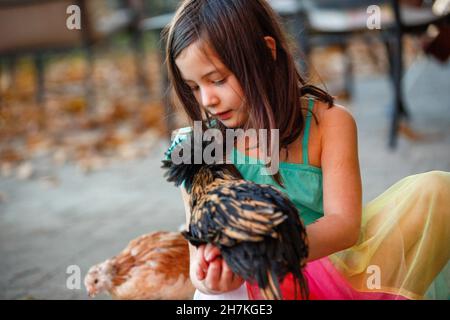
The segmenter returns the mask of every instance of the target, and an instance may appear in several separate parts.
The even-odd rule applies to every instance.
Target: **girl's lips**
[[[216,114],[216,118],[217,117],[222,120],[226,120],[230,118],[231,118],[232,114],[232,110],[227,111],[222,113]]]

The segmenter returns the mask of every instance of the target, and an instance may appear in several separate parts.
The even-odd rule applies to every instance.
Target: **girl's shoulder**
[[[336,143],[336,139],[344,139],[344,137],[349,137],[356,134],[356,124],[352,115],[349,109],[339,104],[335,104],[330,108],[327,103],[315,99],[312,111],[314,115],[311,119],[309,132],[308,151],[308,156],[310,164],[317,167],[322,167],[322,154],[325,145],[332,145]],[[300,142],[297,146],[293,145],[293,155],[298,154],[290,159],[291,162],[300,162],[302,158],[302,148]],[[308,101],[305,99],[302,103],[302,108],[305,117],[307,112]],[[298,140],[302,140],[301,136]]]
[[[357,133],[357,127],[356,122],[350,110],[342,105],[334,104],[330,109],[327,104],[320,101],[317,105],[317,109],[318,123],[317,128],[320,141],[320,157],[321,167],[324,167],[325,163],[338,163],[342,154],[345,154],[347,158],[357,156],[357,146],[358,142]]]
[[[316,99],[314,101],[313,112],[316,116],[319,123],[324,122],[324,124],[338,124],[343,122],[354,121],[354,118],[350,110],[346,107],[342,105],[336,103],[331,107],[325,102]],[[306,116],[306,110],[305,113]]]
[[[356,127],[356,123],[354,118],[350,110],[346,107],[342,105],[336,103],[331,107],[325,102],[319,100],[315,100],[313,110],[314,115],[317,121],[313,121],[317,127],[316,131],[319,137],[323,137],[323,134],[328,132],[333,131],[339,128],[348,128],[348,130],[354,130]]]

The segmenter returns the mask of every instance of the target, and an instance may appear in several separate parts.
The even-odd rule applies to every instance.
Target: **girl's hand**
[[[208,291],[213,294],[218,294],[234,290],[240,287],[245,282],[242,278],[234,274],[222,257],[218,248],[208,244],[205,246],[200,246],[197,251],[197,277],[203,284]]]
[[[206,261],[204,252],[206,247],[206,245],[202,245],[197,248],[197,249],[194,262],[195,273],[198,280],[201,281],[206,277],[207,272],[209,263]]]

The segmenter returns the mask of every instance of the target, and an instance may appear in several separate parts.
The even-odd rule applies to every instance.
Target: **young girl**
[[[276,15],[265,0],[184,0],[166,31],[168,72],[175,95],[192,121],[199,121],[222,130],[226,128],[279,129],[279,172],[272,176],[260,174],[265,163],[248,164],[250,158],[260,158],[261,148],[251,141],[249,149],[237,142],[231,158],[245,179],[260,183],[272,184],[287,194],[297,207],[307,229],[310,252],[304,273],[307,278],[311,299],[423,299],[429,287],[444,289],[444,298],[448,297],[448,285],[436,285],[444,270],[448,270],[450,235],[450,173],[435,171],[406,177],[362,208],[362,195],[357,146],[357,131],[355,121],[346,108],[334,104],[331,96],[322,90],[306,83],[297,70],[293,57]],[[197,248],[190,246],[191,279],[197,290],[195,299],[261,299],[258,290],[233,273],[221,257],[218,249],[208,245]],[[294,298],[292,278],[287,276],[282,284],[283,298],[288,299]],[[182,188],[188,222],[190,218],[187,192]]]

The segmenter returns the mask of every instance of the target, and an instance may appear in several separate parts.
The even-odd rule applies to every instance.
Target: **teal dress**
[[[242,153],[236,149],[233,149],[230,160],[239,171],[245,180],[251,181],[260,184],[270,184],[277,188],[286,194],[299,210],[302,221],[307,225],[324,216],[323,207],[323,203],[322,172],[321,168],[310,165],[308,157],[308,147],[309,137],[314,100],[309,99],[308,106],[308,112],[306,117],[304,133],[302,143],[303,163],[299,164],[295,163],[279,162],[279,172],[283,180],[284,187],[278,185],[270,175],[265,175],[261,174],[261,170],[267,170],[262,161],[252,158]]]

